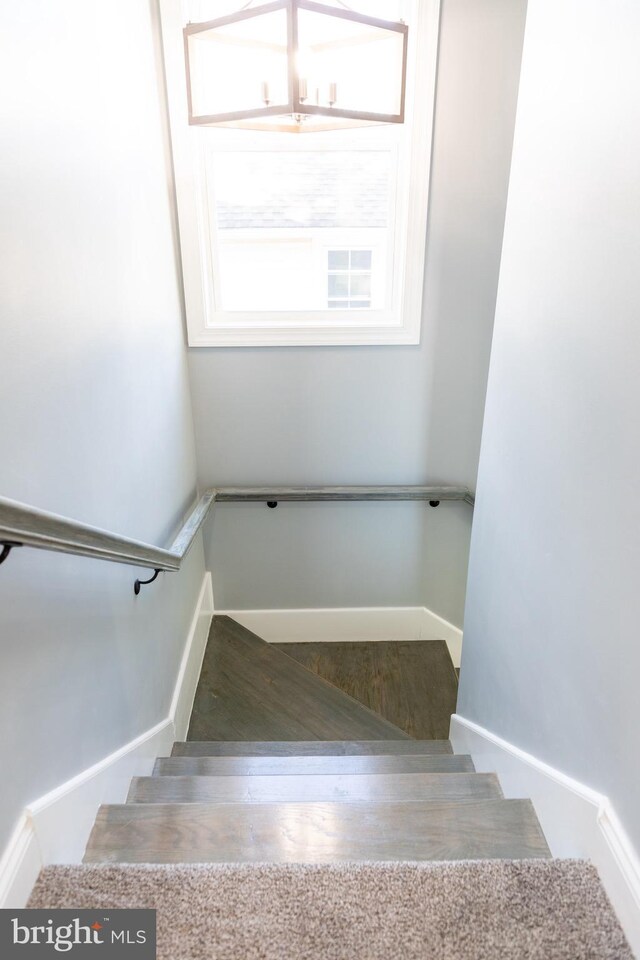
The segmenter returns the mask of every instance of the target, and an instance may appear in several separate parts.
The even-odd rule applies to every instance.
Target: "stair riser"
[[[303,776],[205,777],[146,777],[133,779],[127,803],[172,803],[333,802],[471,801],[482,799],[499,799],[502,794],[495,774],[403,774]]]

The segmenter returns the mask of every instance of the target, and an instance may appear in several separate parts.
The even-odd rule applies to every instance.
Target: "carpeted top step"
[[[322,865],[291,864],[174,866],[53,866],[43,869],[28,905],[33,908],[156,908],[158,929],[158,960],[284,960],[389,960],[392,956],[408,960],[494,960],[534,960],[634,960],[593,866],[583,861],[507,860],[459,863],[357,863]]]
[[[173,743],[172,756],[195,756],[199,757],[232,756],[327,756],[356,755],[361,756],[381,754],[386,755],[429,755],[452,754],[452,748],[449,740],[389,740],[366,740],[362,741],[346,740],[282,741],[190,741]]]

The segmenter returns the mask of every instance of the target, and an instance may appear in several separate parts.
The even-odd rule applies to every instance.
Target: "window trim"
[[[189,126],[185,89],[182,29],[184,21],[182,0],[160,0],[160,6],[167,90],[189,347],[416,344],[420,343],[431,157],[440,10],[440,0],[416,0],[417,13],[409,32],[411,49],[418,40],[409,77],[407,106],[414,118],[411,148],[398,177],[397,190],[408,191],[411,202],[398,201],[397,210],[407,215],[396,216],[393,255],[404,248],[404,257],[396,272],[399,282],[392,315],[385,311],[348,309],[348,318],[334,316],[340,311],[268,313],[253,316],[236,314],[232,321],[211,323],[211,318],[216,315],[212,280],[215,271],[209,238],[209,205],[206,199],[205,149],[198,128]],[[294,138],[305,141],[320,134],[310,133]],[[399,248],[398,236],[404,239]],[[423,91],[419,98],[414,91]]]

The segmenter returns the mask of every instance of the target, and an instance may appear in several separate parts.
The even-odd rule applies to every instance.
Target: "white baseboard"
[[[0,907],[17,907],[24,906],[41,867],[51,863],[76,863],[81,861],[99,806],[103,803],[121,803],[126,799],[131,777],[150,774],[156,757],[169,753],[174,740],[185,739],[213,611],[213,598],[210,572],[206,573],[201,588],[185,643],[168,715],[155,726],[39,799],[28,805],[15,829],[0,863]]]
[[[635,954],[640,957],[640,861],[608,798],[575,780],[460,715],[452,715],[450,737],[455,753],[470,753],[479,772],[497,772],[506,798],[531,798],[553,856],[586,858],[594,862]]]
[[[216,614],[229,616],[268,642],[317,642],[415,640],[445,640],[455,667],[459,667],[462,644],[462,631],[425,607],[370,607],[366,608],[337,608],[258,610],[215,610]]]
[[[34,827],[43,863],[77,863],[81,861],[99,806],[104,803],[122,803],[126,798],[132,776],[150,774],[156,757],[169,752],[174,739],[173,721],[167,718],[155,727],[29,805],[26,811]]]
[[[18,822],[0,860],[0,908],[19,908],[25,905],[43,864],[42,858],[32,821],[24,812]]]
[[[214,604],[211,573],[207,572],[204,577],[197,603],[195,608],[176,681],[168,718],[174,723],[175,740],[186,740],[189,723],[214,609]]]

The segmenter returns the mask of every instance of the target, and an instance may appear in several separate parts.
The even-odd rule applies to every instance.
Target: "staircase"
[[[447,740],[417,740],[288,655],[226,617],[216,617],[208,646],[193,712],[188,741],[174,745],[171,757],[158,759],[152,776],[133,779],[126,804],[102,806],[87,846],[85,862],[204,863],[386,861],[549,857],[549,850],[529,800],[505,800],[495,774],[476,773],[469,756],[454,755]]]
[[[530,801],[504,798],[495,774],[475,772],[471,757],[454,754],[448,739],[415,739],[345,691],[227,618],[215,617],[186,742],[175,743],[170,757],[157,759],[152,776],[133,778],[126,803],[101,807],[89,839],[83,865],[45,867],[29,900],[32,907],[156,908],[159,960],[425,960],[537,959],[544,960],[633,960],[594,868],[583,861],[553,860]],[[404,695],[403,705],[384,688],[375,695],[390,715],[421,724],[419,696]]]
[[[475,773],[470,758],[452,754],[448,742],[342,742],[306,743],[178,743],[171,758],[157,760],[154,776],[133,779],[127,803],[101,808],[87,848],[85,862],[195,863],[200,862],[298,862],[321,863],[357,860],[444,860],[549,857],[548,848],[529,800],[504,800],[495,775]]]

